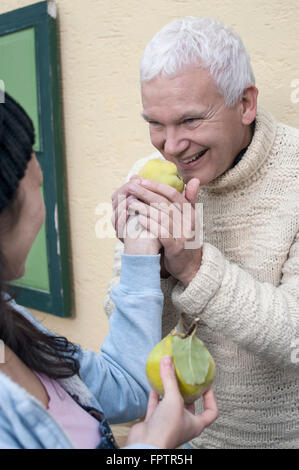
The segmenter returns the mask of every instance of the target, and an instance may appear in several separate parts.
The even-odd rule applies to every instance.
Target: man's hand
[[[139,177],[139,180],[130,181],[127,188],[128,194],[133,195],[136,199],[128,201],[128,207],[139,213],[138,218],[139,222],[151,233],[160,239],[164,252],[164,267],[173,277],[179,280],[186,286],[189,284],[198,271],[201,265],[202,255],[202,248],[198,247],[192,248],[192,242],[194,239],[195,230],[198,229],[198,216],[194,208],[196,198],[200,182],[195,178],[189,181],[183,194],[171,187],[167,185],[150,180],[145,180]]]

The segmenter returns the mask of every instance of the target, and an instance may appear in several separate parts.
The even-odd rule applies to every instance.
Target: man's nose
[[[180,133],[179,131],[171,130],[167,130],[166,132],[164,144],[164,151],[168,156],[175,157],[179,156],[182,153],[187,149],[189,144],[188,140],[183,137]]]

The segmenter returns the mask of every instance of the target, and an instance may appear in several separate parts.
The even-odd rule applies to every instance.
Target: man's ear
[[[241,101],[242,123],[244,125],[250,125],[254,120],[256,116],[257,110],[257,105],[258,89],[253,85],[248,85],[244,91],[243,94]]]

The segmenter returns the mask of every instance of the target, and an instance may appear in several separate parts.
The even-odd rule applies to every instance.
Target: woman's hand
[[[128,193],[131,181],[138,181],[138,175],[133,175],[130,180],[130,182],[125,184],[114,193],[112,197],[113,212],[112,223],[116,231],[117,236],[124,244],[124,253],[132,255],[157,255],[162,247],[161,243],[158,238],[145,229],[138,221],[138,212],[129,214],[128,207],[129,204],[135,201],[134,197]]]
[[[139,237],[135,238],[131,238],[128,234],[124,239],[124,254],[131,255],[158,255],[161,247],[161,243],[157,237],[153,237],[150,233],[143,229]]]
[[[159,239],[154,235],[149,232],[139,223],[137,214],[133,213],[128,217],[123,233],[124,241],[124,254],[135,255],[158,255],[162,245]]]
[[[138,175],[133,175],[128,182],[123,185],[114,192],[111,197],[112,201],[112,205],[113,213],[111,221],[116,233],[117,238],[124,243],[124,230],[129,217],[128,210],[128,206],[131,201],[135,199],[129,192],[130,184],[135,181],[138,181],[139,179]]]
[[[141,225],[148,231],[160,239],[163,248],[164,258],[164,267],[167,272],[187,286],[196,275],[201,265],[202,259],[202,229],[201,216],[195,207],[195,203],[200,183],[198,179],[194,178],[187,183],[184,193],[180,193],[170,186],[154,181],[140,178],[140,182],[137,180],[132,180],[129,185],[130,194],[136,198],[134,199],[128,198],[128,208],[139,212],[138,219]]]
[[[159,396],[155,391],[151,390],[148,404],[147,413],[144,421],[133,426],[128,436],[127,445],[131,445],[135,443],[143,443],[166,449],[176,448],[183,444],[200,435],[206,427],[212,424],[218,418],[218,410],[213,390],[209,389],[203,396],[204,404],[204,410],[202,414],[198,415],[194,415],[194,405],[185,405],[179,390],[173,365],[170,357],[167,356],[161,359],[160,368],[160,372],[165,392],[163,399],[159,403]]]

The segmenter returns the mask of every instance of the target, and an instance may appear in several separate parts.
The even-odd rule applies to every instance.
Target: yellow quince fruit
[[[181,175],[178,171],[176,166],[173,162],[165,161],[158,159],[149,160],[139,172],[138,175],[146,179],[154,180],[161,183],[171,186],[176,189],[180,192],[182,192],[184,188],[184,184],[183,179]]]
[[[154,347],[148,357],[146,364],[146,374],[152,388],[160,395],[164,395],[164,391],[162,381],[160,375],[160,362],[163,356],[171,356],[174,365],[180,392],[186,404],[192,403],[211,387],[214,379],[216,370],[213,358],[202,341],[195,335],[199,320],[197,318],[186,335],[178,333],[174,330]]]

